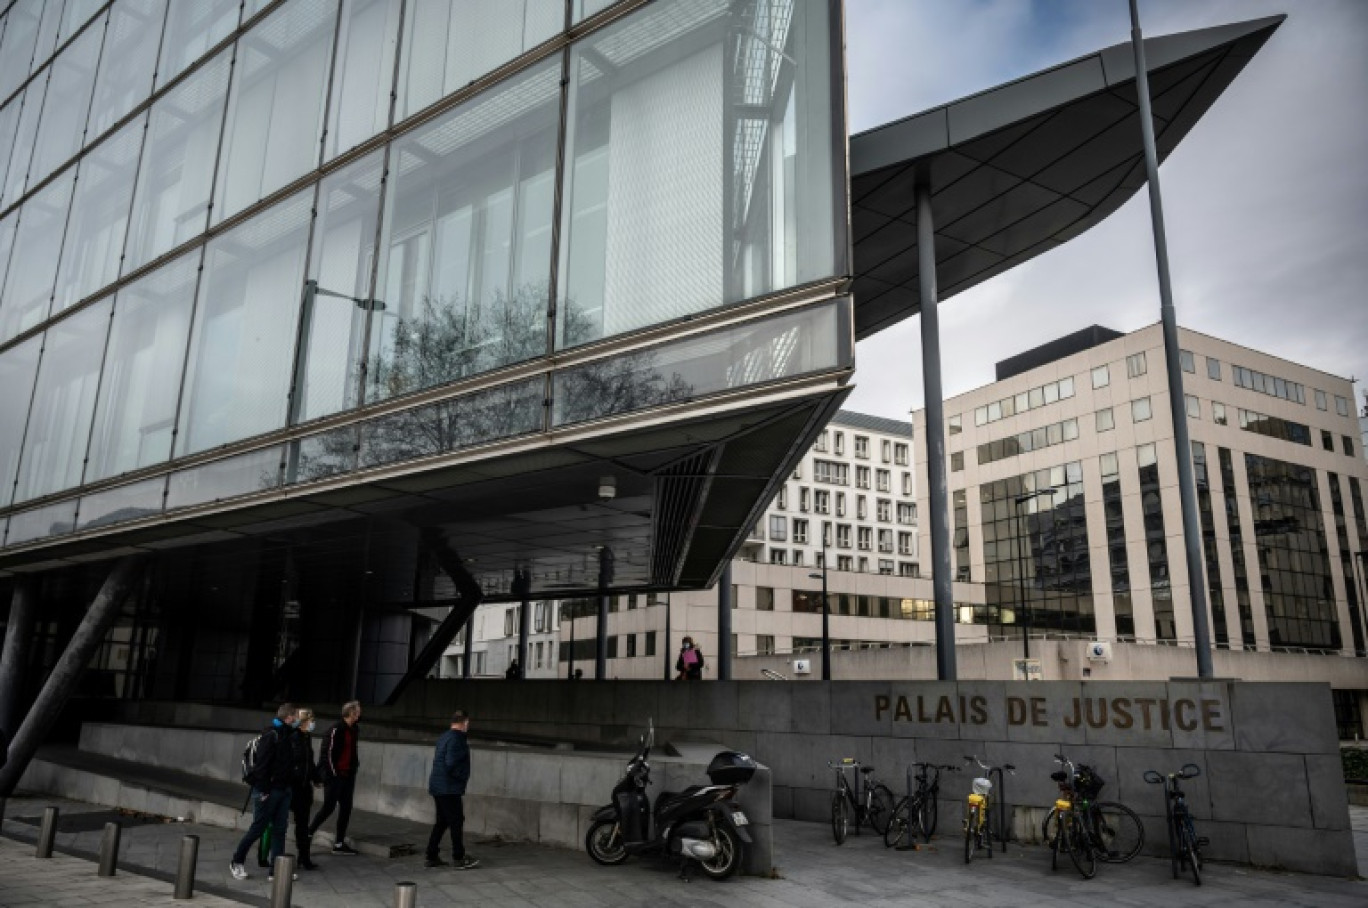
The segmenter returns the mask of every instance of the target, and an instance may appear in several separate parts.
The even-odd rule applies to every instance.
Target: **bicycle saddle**
[[[860,767],[860,772],[867,775],[874,772],[874,767],[866,765]]]
[[[1051,779],[1061,783],[1067,780],[1068,776],[1066,772],[1062,771],[1057,771],[1051,774]]]

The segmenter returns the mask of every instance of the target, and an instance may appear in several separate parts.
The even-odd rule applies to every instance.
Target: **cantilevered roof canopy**
[[[914,187],[920,179],[931,186],[940,299],[948,298],[1076,237],[1116,210],[1144,184],[1145,178],[1132,46],[1127,42],[850,138],[856,339],[862,339],[920,311]],[[1286,17],[1279,16],[1145,40],[1158,152],[1162,161],[1189,131]]]

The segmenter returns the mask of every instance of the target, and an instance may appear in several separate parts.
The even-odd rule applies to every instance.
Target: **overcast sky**
[[[1359,410],[1368,370],[1368,4],[1364,0],[1140,0],[1141,25],[1147,37],[1283,13],[1288,19],[1160,168],[1175,304],[1180,325],[1346,377],[1356,377]],[[1128,0],[846,0],[850,132],[859,132],[1129,39]],[[1072,242],[946,301],[941,308],[943,379],[946,397],[991,383],[999,360],[1094,323],[1127,332],[1160,320],[1146,190],[1141,190],[1120,211]],[[923,400],[918,318],[911,318],[858,344],[856,387],[846,408],[904,420]]]

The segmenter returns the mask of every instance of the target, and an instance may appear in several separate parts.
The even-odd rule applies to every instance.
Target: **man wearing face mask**
[[[299,865],[304,870],[316,870],[319,866],[311,860],[311,838],[308,833],[310,813],[314,798],[314,788],[322,785],[314,753],[312,737],[316,724],[312,709],[301,707],[298,712],[299,722],[297,733],[292,736],[295,759],[295,771],[291,797],[291,811],[295,828]]]
[[[248,851],[270,826],[272,837],[269,878],[274,872],[274,860],[284,853],[291,797],[297,766],[293,739],[299,720],[297,707],[289,702],[278,707],[277,716],[259,737],[254,761],[249,773],[253,822],[233,854],[229,870],[234,879],[244,880],[249,877],[244,865]]]

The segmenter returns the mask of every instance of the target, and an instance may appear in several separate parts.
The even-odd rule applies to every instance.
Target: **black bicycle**
[[[960,767],[946,764],[914,763],[908,767],[908,794],[899,800],[893,811],[884,839],[885,847],[900,846],[905,839],[910,843],[919,833],[927,843],[935,833],[938,820],[938,797],[941,771],[960,771]]]
[[[1201,873],[1203,864],[1201,849],[1210,843],[1207,838],[1197,836],[1192,816],[1187,806],[1185,795],[1180,786],[1180,782],[1200,776],[1201,769],[1193,764],[1186,764],[1177,772],[1163,775],[1151,769],[1144,773],[1145,781],[1152,784],[1163,784],[1165,788],[1166,817],[1173,879],[1177,879],[1182,871],[1190,869],[1195,885],[1201,885]]]
[[[1096,859],[1108,863],[1126,863],[1140,853],[1144,843],[1144,826],[1134,811],[1121,803],[1095,800],[1106,782],[1089,764],[1074,764],[1062,754],[1055,754],[1055,762],[1066,768],[1052,774],[1051,778],[1060,785],[1062,800],[1070,800],[1082,823],[1089,844]],[[1057,834],[1054,824],[1056,810],[1051,809],[1042,826],[1042,840],[1048,844],[1056,840]]]
[[[836,845],[842,845],[846,839],[853,819],[856,834],[859,834],[860,824],[867,822],[874,831],[881,835],[885,834],[894,808],[894,800],[891,790],[873,776],[874,767],[864,766],[852,758],[844,758],[838,763],[827,763],[836,772],[836,786],[832,800],[832,828]],[[846,770],[854,770],[854,783],[847,781]]]

